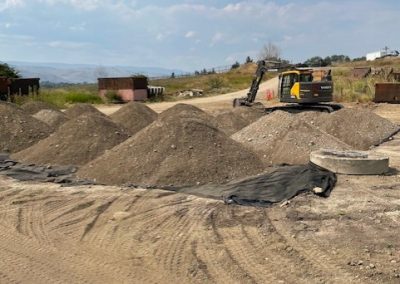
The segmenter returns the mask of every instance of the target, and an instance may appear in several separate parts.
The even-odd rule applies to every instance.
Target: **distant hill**
[[[15,67],[20,72],[23,77],[40,77],[41,82],[62,83],[92,83],[97,82],[97,78],[102,77],[118,77],[129,76],[133,74],[143,74],[152,77],[171,75],[173,71],[176,74],[181,74],[186,72],[180,70],[151,67],[116,66],[104,66],[80,64],[45,63],[34,63],[11,61],[12,62],[6,62]]]

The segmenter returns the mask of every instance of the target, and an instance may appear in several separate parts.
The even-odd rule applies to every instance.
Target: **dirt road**
[[[222,95],[183,100],[171,102],[154,103],[147,105],[157,112],[161,112],[179,103],[191,104],[203,109],[208,110],[213,110],[232,107],[232,103],[234,98],[238,98],[246,96],[248,89]],[[265,94],[267,89],[274,90],[275,94],[277,92],[278,84],[278,76],[261,84],[258,92],[257,101],[265,101]],[[98,109],[107,115],[111,114],[118,110],[122,105],[98,105]]]

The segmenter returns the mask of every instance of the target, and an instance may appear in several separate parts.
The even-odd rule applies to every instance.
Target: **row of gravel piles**
[[[256,174],[262,172],[264,167],[257,155],[246,149],[239,143],[231,139],[214,125],[212,117],[194,106],[179,104],[163,112],[155,122],[140,131],[132,137],[83,167],[77,173],[79,177],[93,179],[100,183],[113,184],[160,185],[187,185],[213,183],[222,183],[237,178]]]
[[[0,152],[5,152],[14,153],[31,146],[38,142],[40,140],[49,136],[52,131],[51,127],[39,120],[38,120],[26,113],[16,105],[4,102],[0,102]]]
[[[282,163],[295,164],[307,163],[309,160],[309,155],[312,151],[324,148],[342,150],[354,149],[357,150],[366,150],[385,141],[395,133],[399,131],[399,127],[388,120],[379,116],[368,110],[358,109],[343,109],[329,114],[317,112],[305,112],[297,114],[292,114],[280,111],[275,112],[262,118],[238,132],[232,135],[233,139],[240,142],[248,148],[260,154],[265,164],[269,165]]]
[[[55,132],[47,138],[40,141],[36,144],[11,156],[12,158],[25,163],[30,163],[44,165],[83,165],[103,154],[105,150],[110,149],[124,141],[129,137],[128,132],[122,127],[116,124],[108,118],[102,115],[95,113],[87,113],[70,120],[64,124]]]
[[[297,115],[282,111],[276,111],[261,118],[240,131],[231,136],[235,140],[241,143],[246,147],[259,154],[265,165],[280,164],[301,164],[308,163],[310,153],[315,150],[326,148],[342,150],[350,149],[350,146],[316,127],[312,116],[320,116],[315,113],[301,114]]]

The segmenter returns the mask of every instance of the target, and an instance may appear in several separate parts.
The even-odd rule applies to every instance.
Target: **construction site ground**
[[[154,189],[150,190],[107,186],[62,187],[48,183],[20,182],[0,175],[0,283],[190,283],[194,282],[211,283],[400,283],[400,134],[373,150],[390,156],[391,172],[384,176],[351,176],[339,175],[337,185],[329,198],[322,198],[309,194],[301,195],[286,203],[267,208],[261,208],[227,205],[219,201]],[[187,102],[208,110],[230,107],[231,99],[239,94],[235,93],[216,97],[196,99]],[[350,104],[346,107],[366,107],[400,125],[400,105],[360,105]],[[171,103],[158,103],[150,106],[158,112],[170,107]],[[105,106],[100,109],[109,114],[117,108]]]

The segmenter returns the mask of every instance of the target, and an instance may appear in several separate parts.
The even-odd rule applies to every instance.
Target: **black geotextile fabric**
[[[10,159],[9,158],[8,154],[4,154],[0,153],[0,174],[22,181],[32,181],[51,182],[60,184],[63,186],[67,186],[84,185],[93,184],[92,182],[85,180],[78,180],[73,176],[76,171],[76,167],[70,166],[46,166],[28,165],[24,165]]]
[[[303,192],[312,192],[320,196],[325,197],[329,196],[336,183],[336,175],[313,164],[308,165],[290,166],[283,166],[274,168],[263,174],[255,176],[232,181],[228,183],[220,185],[210,184],[198,186],[172,187],[174,186],[145,186],[145,188],[151,188],[164,189],[180,193],[195,195],[208,198],[221,199],[227,204],[234,204],[250,206],[267,207],[275,203],[290,199]],[[92,181],[84,180],[77,180],[74,175],[77,169],[71,166],[50,166],[24,165],[9,159],[9,155],[0,153],[0,174],[22,181],[37,181],[58,183],[64,186],[87,185],[96,184]]]
[[[290,199],[303,192],[312,192],[323,197],[328,197],[335,185],[337,180],[336,175],[332,172],[320,168],[312,164],[307,165],[291,166],[285,166],[279,167],[271,172],[251,177],[233,181],[222,185],[209,185],[182,187],[170,187],[164,188],[177,192],[195,195],[210,198],[223,199],[225,203],[250,206],[267,207],[275,203]]]

